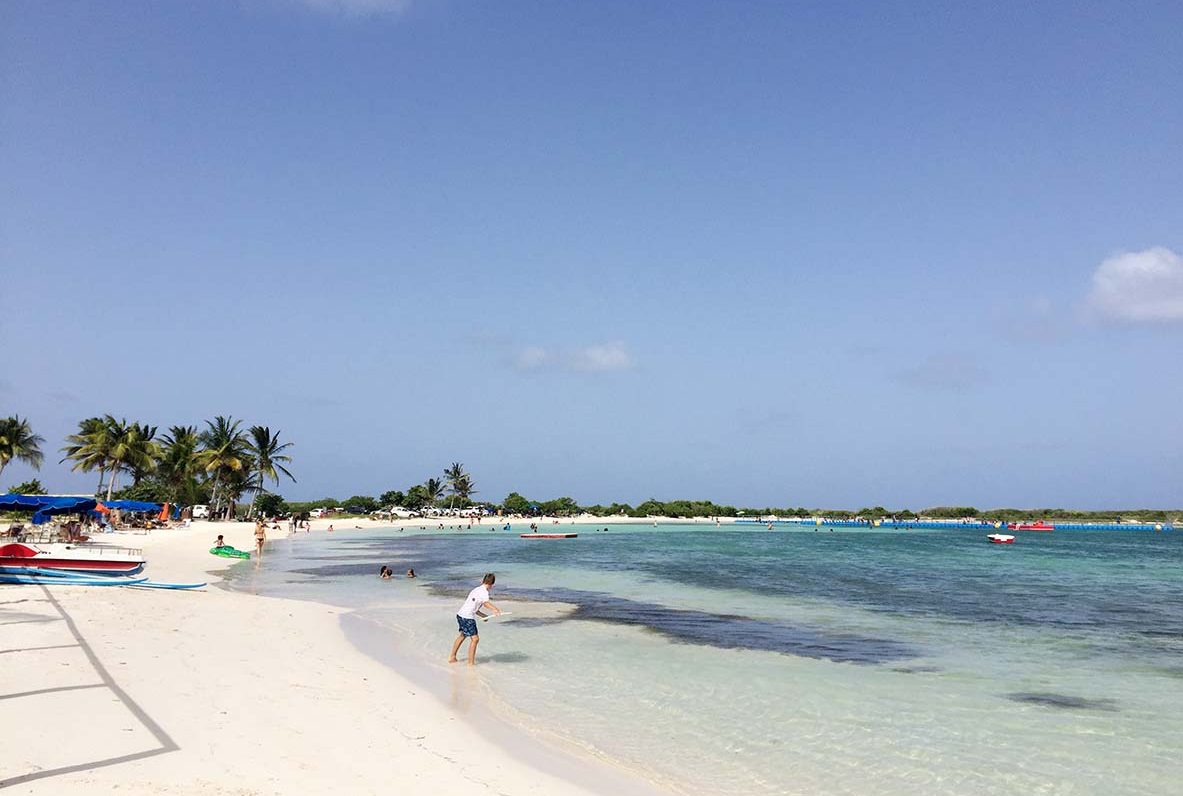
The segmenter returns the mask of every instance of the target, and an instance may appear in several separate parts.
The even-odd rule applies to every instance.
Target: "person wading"
[[[501,610],[490,601],[490,592],[495,582],[495,573],[489,573],[484,576],[481,584],[470,592],[456,615],[459,632],[454,642],[448,662],[453,663],[457,662],[457,654],[466,637],[469,642],[467,661],[470,666],[475,664],[476,649],[479,642],[479,633],[475,619],[486,615],[481,612],[487,609],[497,616],[501,615]]]

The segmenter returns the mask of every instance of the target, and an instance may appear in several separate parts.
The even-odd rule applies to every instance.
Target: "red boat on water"
[[[525,533],[520,534],[520,538],[527,539],[558,539],[577,538],[579,533]]]
[[[1022,531],[1029,531],[1050,532],[1054,530],[1055,525],[1041,521],[1033,523],[1008,523],[1007,530]]]
[[[85,547],[81,548],[66,544],[53,544],[32,546],[20,543],[11,543],[0,546],[0,567],[37,568],[105,575],[132,575],[140,572],[146,563],[140,550],[114,547]]]
[[[1004,534],[993,533],[986,536],[990,543],[997,544],[1013,544],[1015,540],[1015,536]]]

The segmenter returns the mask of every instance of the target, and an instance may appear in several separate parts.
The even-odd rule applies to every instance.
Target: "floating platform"
[[[577,538],[579,533],[525,533],[520,534],[520,538],[527,539],[562,539]]]

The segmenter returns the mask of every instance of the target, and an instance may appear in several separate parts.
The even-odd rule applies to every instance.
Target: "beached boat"
[[[578,537],[578,533],[526,533],[520,534],[520,538],[527,539],[565,539]]]
[[[991,543],[998,544],[1013,544],[1015,540],[1015,536],[1011,535],[997,533],[987,534],[987,538]]]
[[[1041,521],[1031,523],[1008,523],[1007,528],[1013,531],[1030,531],[1049,532],[1053,531],[1055,526],[1051,524]]]
[[[91,546],[79,547],[68,544],[25,545],[19,542],[0,546],[0,567],[36,568],[106,575],[132,575],[141,572],[146,561],[139,550],[109,546]]]

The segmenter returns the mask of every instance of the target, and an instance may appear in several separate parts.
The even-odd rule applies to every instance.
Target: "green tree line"
[[[310,501],[288,503],[264,487],[269,482],[278,486],[281,476],[296,481],[287,468],[291,443],[280,442],[280,432],[258,425],[243,429],[240,421],[220,416],[205,423],[205,428],[173,425],[166,434],[158,434],[156,427],[106,416],[81,420],[78,432],[67,437],[63,461],[72,461],[74,471],[98,472],[97,497],[124,498],[185,504],[211,503],[215,514],[229,516],[244,493],[253,497],[248,509],[273,515],[322,508],[346,507],[364,513],[397,507],[415,511],[437,508],[465,509],[474,505],[475,482],[462,463],[454,462],[439,475],[402,489],[392,489],[375,496],[360,494],[341,500],[331,497]],[[584,513],[600,516],[659,517],[822,516],[837,519],[914,519],[921,516],[937,519],[975,518],[1007,522],[1034,518],[1065,521],[1100,522],[1128,521],[1169,522],[1183,519],[1183,510],[1121,509],[1086,511],[1057,508],[979,510],[971,506],[936,506],[914,512],[906,508],[865,507],[857,510],[792,507],[737,507],[704,500],[662,501],[652,498],[634,506],[624,503],[582,505],[569,496],[535,501],[513,491],[499,504],[487,504],[507,514],[566,516]],[[43,462],[42,439],[19,415],[0,419],[0,476],[11,461],[20,461],[38,470]],[[45,493],[40,481],[34,480],[14,486],[11,491],[27,494]],[[128,475],[132,482],[117,491],[117,480]]]

